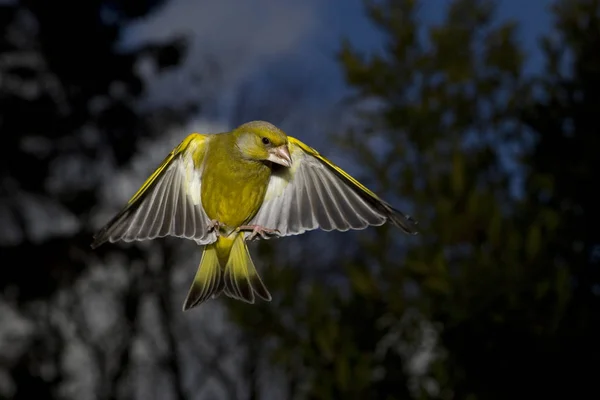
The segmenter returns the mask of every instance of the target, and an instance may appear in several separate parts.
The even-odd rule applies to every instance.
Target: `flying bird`
[[[268,122],[253,121],[243,124],[230,132],[211,134],[192,133],[183,140],[164,160],[118,214],[111,219],[95,236],[91,247],[96,248],[106,242],[148,240],[168,236],[174,236],[193,240],[204,248],[199,266],[184,303],[183,310],[188,310],[224,292],[227,296],[253,304],[256,296],[266,301],[271,301],[271,295],[257,272],[246,245],[247,240],[300,234],[314,229],[346,231],[350,229],[357,230],[390,222],[409,234],[416,234],[416,221],[393,207],[314,149]]]

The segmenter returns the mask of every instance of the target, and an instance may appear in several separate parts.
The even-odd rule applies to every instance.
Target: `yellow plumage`
[[[216,134],[192,134],[172,151],[122,210],[96,234],[93,249],[105,242],[144,240],[170,235],[194,240],[205,247],[198,270],[184,304],[184,311],[224,292],[227,296],[252,303],[257,296],[269,302],[271,296],[258,274],[248,251],[245,241],[256,237],[267,238],[271,235],[285,236],[299,234],[312,229],[334,230],[362,229],[389,221],[409,233],[416,233],[414,220],[395,209],[315,150],[266,122],[256,121],[242,125],[231,132]]]

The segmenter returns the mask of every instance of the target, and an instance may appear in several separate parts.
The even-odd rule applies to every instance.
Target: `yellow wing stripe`
[[[323,156],[319,152],[313,148],[305,144],[299,140],[293,137],[288,136],[288,141],[294,145],[298,146],[305,152],[313,156],[318,159],[325,164],[330,168],[334,170],[358,188],[373,198],[379,200],[381,200],[377,195],[362,184],[346,172]]]
[[[128,202],[128,206],[130,206],[138,201],[151,186],[172,161],[174,158],[187,151],[193,141],[195,147],[205,144],[206,136],[198,133],[192,133],[185,138],[179,145],[172,150],[168,156],[164,159],[160,165],[150,176]]]

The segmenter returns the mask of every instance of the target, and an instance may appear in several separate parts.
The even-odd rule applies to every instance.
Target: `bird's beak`
[[[272,148],[268,151],[269,153],[268,160],[277,164],[282,165],[286,167],[291,167],[292,161],[287,145],[282,145],[274,148]]]

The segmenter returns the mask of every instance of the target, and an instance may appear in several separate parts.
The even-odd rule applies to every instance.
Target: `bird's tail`
[[[227,237],[222,236],[214,243],[207,245],[204,250],[199,267],[189,291],[183,307],[184,311],[192,308],[211,298],[215,298],[222,292],[230,297],[253,304],[255,300],[255,294],[266,301],[271,301],[271,295],[262,281],[254,265],[245,242],[243,233],[234,233]]]

